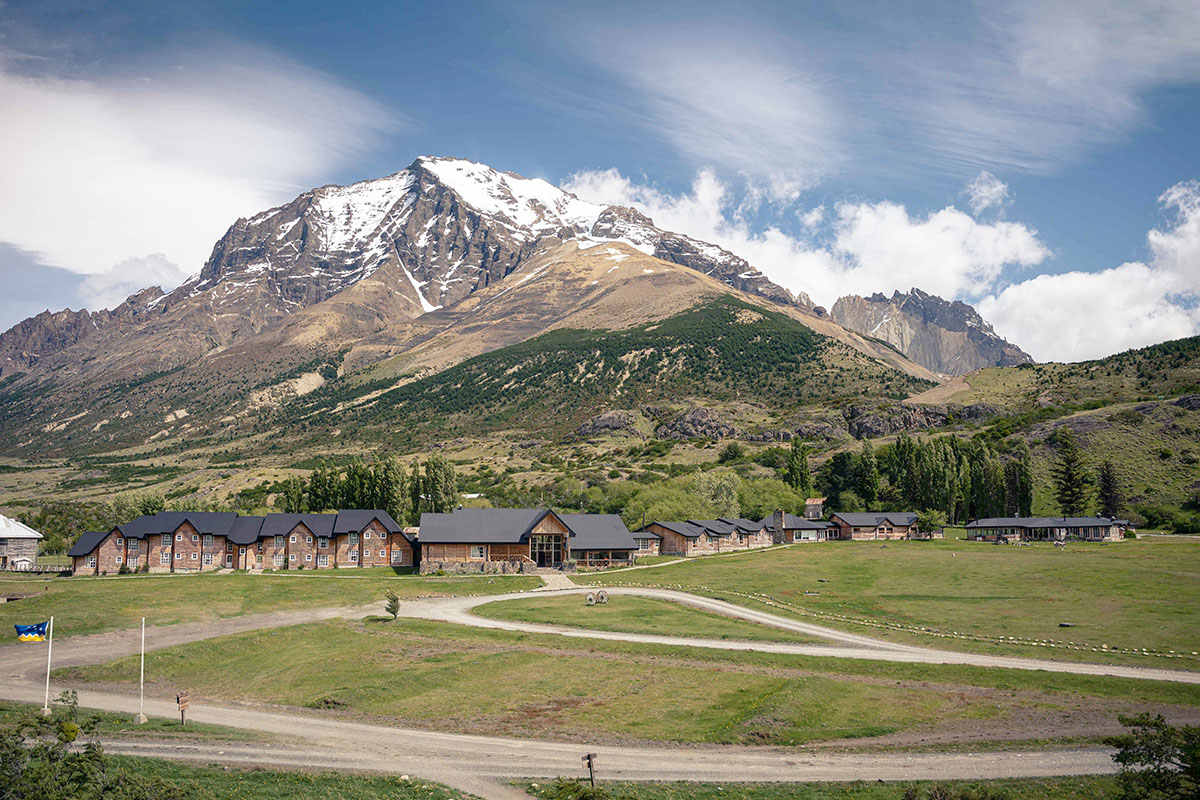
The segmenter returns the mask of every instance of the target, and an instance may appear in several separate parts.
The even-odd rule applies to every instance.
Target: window
[[[128,540],[128,547],[129,551],[133,552],[137,552],[140,547],[140,541],[136,539]]]
[[[261,566],[263,562],[263,556],[261,552],[256,554],[255,559],[257,565]]]
[[[274,548],[283,548],[285,545],[285,536],[279,535],[274,536]]]
[[[328,554],[320,554],[318,558],[318,566],[323,567],[328,567]]]
[[[180,542],[184,541],[183,540],[183,535],[182,533],[178,533],[177,535],[176,533],[175,541]]]
[[[382,558],[386,558],[387,554],[386,550],[381,549],[379,552],[379,557]]]
[[[296,543],[297,541],[297,536],[293,534],[293,535],[290,536],[290,543]]]
[[[115,542],[116,546],[121,547],[123,544],[123,540],[120,538],[116,538]]]
[[[357,532],[350,532],[348,536],[348,541],[351,543],[357,543],[359,540],[359,536]]]
[[[203,547],[212,547],[214,543],[214,539],[213,535],[209,534],[205,534],[203,538]]]
[[[171,534],[161,534],[161,545],[165,546],[169,546],[171,543]]]
[[[122,562],[122,557],[120,556],[116,556],[114,560],[114,563],[119,564],[123,563]]]
[[[239,550],[239,555],[244,557],[246,553],[246,548],[244,547],[240,547]]]
[[[193,534],[191,537],[191,541],[194,543],[199,541],[199,538],[197,534]]]
[[[160,563],[165,565],[170,563],[170,553],[166,551],[162,551],[160,555]]]
[[[274,554],[274,566],[279,567],[283,566],[284,562],[284,554],[278,552]]]
[[[255,546],[260,555],[264,548],[264,544],[260,539]],[[261,561],[261,554],[259,558]]]
[[[470,546],[470,558],[479,559],[485,559],[486,550],[485,546]]]
[[[292,562],[296,561],[296,554],[292,553],[293,554],[289,554],[289,561],[293,561]]]
[[[364,532],[363,533],[363,538],[366,539],[370,539],[371,535],[370,531],[366,531]]]
[[[203,557],[202,564],[206,566],[213,564],[213,554],[210,552],[204,552]]]
[[[228,541],[226,543],[226,549],[228,553],[232,553],[234,549],[234,546],[232,542]]]
[[[87,566],[90,568],[95,568],[97,564],[97,560],[96,556],[92,555],[87,557]]]
[[[403,560],[403,551],[398,548],[391,550],[391,563],[396,564],[400,564]]]
[[[318,541],[318,545],[319,549],[327,549],[329,541],[327,537],[319,537]]]
[[[183,554],[181,553],[175,553],[175,559],[178,560],[182,560]]]
[[[137,570],[139,558],[135,557],[130,557],[127,561],[128,566],[132,570]]]
[[[197,560],[198,558],[198,553],[193,551],[190,555],[190,560]]]
[[[349,562],[358,562],[358,550],[350,550],[348,556]]]
[[[305,555],[305,561],[307,562],[311,562],[312,560],[312,555],[313,554],[309,553]]]

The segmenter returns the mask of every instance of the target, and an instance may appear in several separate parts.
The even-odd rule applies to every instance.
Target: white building
[[[39,546],[39,542],[44,538],[42,534],[13,519],[0,514],[0,570],[28,570],[36,566]]]

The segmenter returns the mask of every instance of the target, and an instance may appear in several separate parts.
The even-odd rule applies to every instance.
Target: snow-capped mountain
[[[627,242],[643,252],[697,269],[735,287],[784,303],[808,304],[773,283],[744,260],[716,246],[656,228],[651,220],[632,209],[591,204],[540,179],[529,179],[466,160],[422,156],[402,171],[385,178],[310,190],[289,203],[235,223],[218,242],[201,272],[169,295],[164,302],[174,304],[201,294],[210,295],[215,310],[229,311],[243,299],[270,306],[277,315],[319,302],[355,283],[378,275],[390,282],[409,300],[410,317],[453,305],[477,289],[500,280],[540,248],[545,240],[579,240],[581,248],[612,239]]]

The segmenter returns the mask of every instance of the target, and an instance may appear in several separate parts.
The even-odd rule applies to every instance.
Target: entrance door
[[[540,567],[554,567],[562,563],[563,536],[559,534],[531,534],[530,539],[530,557]]]

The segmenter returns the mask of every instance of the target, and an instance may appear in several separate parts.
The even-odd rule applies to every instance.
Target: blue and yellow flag
[[[32,641],[45,641],[47,637],[47,632],[49,621],[32,625],[14,625],[18,636],[18,640],[23,642]]]

